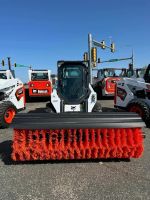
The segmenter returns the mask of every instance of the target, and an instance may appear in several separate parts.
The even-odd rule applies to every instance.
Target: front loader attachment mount
[[[134,113],[125,113],[127,112],[119,113],[116,112],[112,113],[106,112],[108,113],[66,113],[56,114],[42,113],[37,115],[36,113],[20,114],[16,115],[12,125],[14,129],[13,148],[12,155],[12,159],[16,161],[47,160],[55,160],[78,159],[89,159],[112,158],[137,158],[141,156],[143,151],[143,134],[142,129],[145,125],[144,123],[138,115]]]

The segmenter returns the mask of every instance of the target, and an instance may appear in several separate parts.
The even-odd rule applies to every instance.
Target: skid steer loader
[[[136,113],[119,113],[111,112],[105,113],[101,112],[101,107],[97,99],[97,97],[91,85],[92,76],[91,71],[92,63],[90,58],[86,61],[59,61],[57,65],[58,71],[58,78],[57,87],[53,89],[50,102],[47,106],[49,107],[50,113],[38,113],[17,114],[13,122],[14,133],[12,149],[12,160],[17,161],[46,160],[86,159],[115,158],[137,158],[141,156],[143,152],[143,136],[142,127],[146,125]],[[95,58],[95,54],[91,55],[91,57]]]
[[[98,99],[100,99],[106,96],[114,96],[115,92],[115,83],[120,80],[121,77],[123,76],[126,69],[124,68],[125,69],[119,68],[102,68],[104,69],[99,69],[97,73],[97,79],[93,85],[93,87],[96,93],[97,93]]]
[[[52,89],[52,88],[51,71],[49,70],[36,70],[30,69],[28,70],[29,78],[28,86],[29,88],[29,97],[46,97],[51,95]]]
[[[128,73],[133,75],[129,78],[124,78],[118,82],[117,81],[116,87],[115,100],[114,105],[116,108],[123,109],[130,112],[135,112],[139,114],[146,123],[148,127],[149,125],[150,127],[150,65],[147,65],[149,66],[145,69],[146,68],[140,69],[136,69],[136,73],[132,72],[130,72]]]
[[[7,128],[11,123],[14,117],[17,112],[23,110],[25,107],[25,99],[23,83],[18,79],[14,77],[14,71],[12,70],[0,70],[0,128]]]

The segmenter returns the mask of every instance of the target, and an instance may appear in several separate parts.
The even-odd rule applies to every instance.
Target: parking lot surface
[[[13,163],[10,158],[11,148],[11,142],[13,134],[13,129],[0,129],[0,200],[62,200],[60,199],[69,200],[89,200],[87,199],[96,200],[110,199],[123,200],[125,199],[146,200],[150,199],[150,129],[144,128],[146,136],[144,143],[145,148],[143,156],[139,159],[123,160],[114,160],[82,161],[54,162],[34,162],[22,164],[23,163]],[[27,108],[25,112],[31,112],[29,111],[38,112],[45,112],[45,108],[46,102],[32,102],[27,104]],[[113,100],[101,100],[104,111],[115,111],[113,108]]]

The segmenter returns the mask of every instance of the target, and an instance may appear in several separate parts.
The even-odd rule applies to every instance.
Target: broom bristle
[[[55,160],[78,159],[83,159],[118,158],[137,158],[141,156],[143,151],[143,140],[141,128],[106,128],[101,129],[71,129],[49,130],[30,130],[14,129],[14,135],[12,157],[13,161],[17,161],[46,160]]]

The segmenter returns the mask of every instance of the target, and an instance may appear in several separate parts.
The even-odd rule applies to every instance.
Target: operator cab
[[[15,75],[14,70],[0,70],[0,80],[4,80],[11,79],[15,78]]]
[[[0,79],[7,79],[7,77],[6,72],[0,72]]]
[[[64,61],[59,61],[58,64],[58,93],[62,100],[63,99],[66,103],[70,104],[73,103],[75,104],[80,103],[84,100],[86,99],[89,94],[89,78],[88,67],[83,62],[79,61],[75,62],[68,61],[62,62]]]

